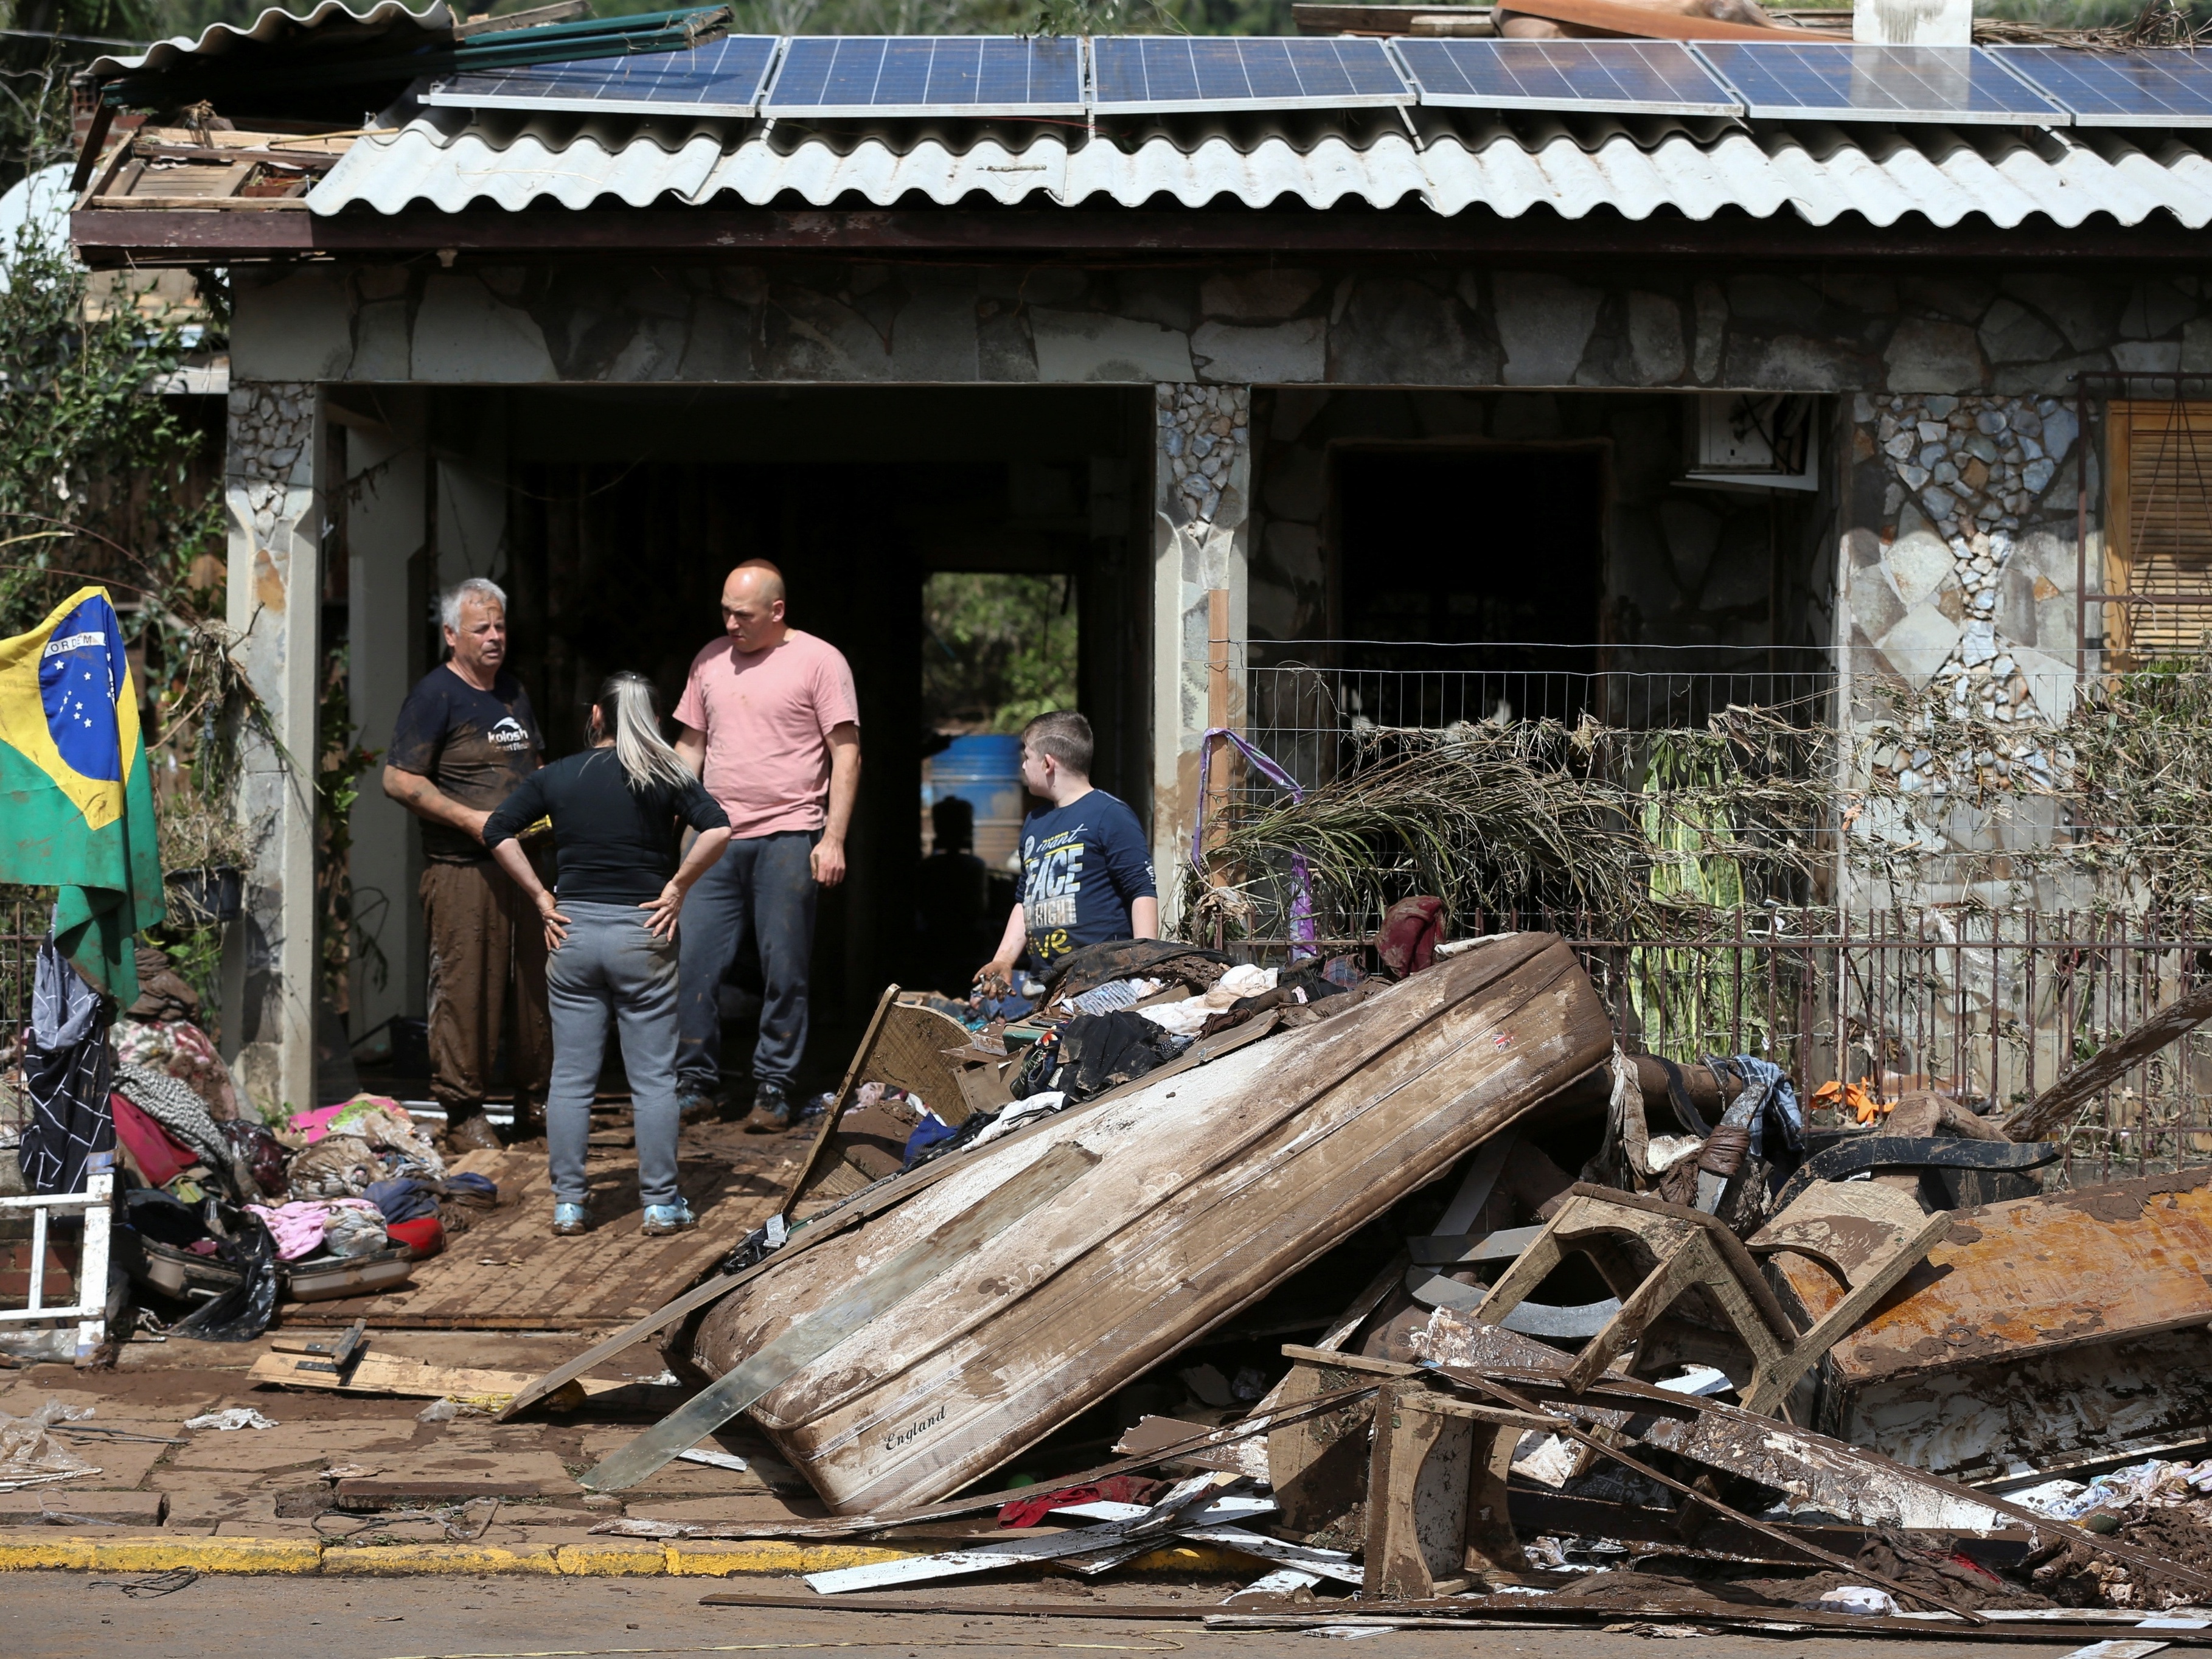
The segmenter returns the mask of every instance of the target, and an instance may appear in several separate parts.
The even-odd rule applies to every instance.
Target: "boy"
[[[1158,900],[1149,847],[1136,816],[1124,802],[1091,786],[1089,776],[1094,748],[1091,727],[1078,711],[1054,711],[1031,720],[1023,732],[1022,778],[1026,789],[1051,804],[1024,819],[1021,837],[1022,896],[1009,918],[996,954],[976,975],[977,984],[997,991],[1008,986],[1024,945],[1037,972],[1078,948],[1105,941],[1158,936]]]

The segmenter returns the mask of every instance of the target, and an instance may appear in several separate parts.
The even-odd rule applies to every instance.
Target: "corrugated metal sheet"
[[[819,207],[966,204],[1334,206],[1352,202],[1382,209],[1417,201],[1447,216],[1480,207],[1513,218],[1541,206],[1572,220],[1608,209],[1634,222],[1668,210],[1700,222],[1725,208],[1825,226],[1850,216],[1884,227],[1916,216],[1940,228],[1977,219],[2006,228],[2038,218],[2071,228],[2102,212],[2125,227],[2165,214],[2191,229],[2212,223],[2212,158],[2193,140],[2172,135],[1915,128],[1704,125],[1541,117],[1514,125],[1476,117],[1444,125],[1426,112],[1424,143],[1388,128],[1212,130],[1195,138],[1164,130],[1119,139],[1038,136],[1020,145],[988,135],[958,143],[926,131],[789,137],[701,124],[690,129],[546,116],[495,126],[484,119],[418,118],[397,133],[362,139],[307,198],[312,210],[328,216],[356,205],[386,215],[419,204],[452,212],[484,203],[513,210],[542,200],[577,210],[603,200]]]
[[[323,0],[305,15],[295,15],[276,7],[264,11],[244,28],[227,23],[212,23],[197,38],[179,36],[154,42],[144,54],[133,57],[105,56],[94,59],[85,73],[101,80],[142,69],[164,72],[196,58],[221,59],[246,43],[262,46],[297,43],[329,27],[342,30],[342,43],[369,35],[406,32],[445,33],[455,20],[444,0],[433,0],[419,12],[395,0],[380,0],[359,12],[337,0]]]

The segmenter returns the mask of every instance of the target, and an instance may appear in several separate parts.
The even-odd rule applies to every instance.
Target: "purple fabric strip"
[[[1304,804],[1304,790],[1283,768],[1232,729],[1210,727],[1201,737],[1199,801],[1191,849],[1194,866],[1203,871],[1205,861],[1202,848],[1213,739],[1224,737],[1268,781],[1290,792],[1295,803]],[[1301,852],[1293,854],[1291,863],[1291,953],[1293,962],[1318,954],[1309,866]]]

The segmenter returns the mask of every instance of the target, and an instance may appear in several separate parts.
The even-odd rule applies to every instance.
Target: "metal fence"
[[[1731,707],[1765,708],[1809,726],[1829,721],[1837,677],[1826,652],[1813,649],[1616,647],[1600,654],[1594,647],[1543,646],[1423,646],[1364,641],[1305,641],[1243,647],[1243,733],[1307,788],[1328,781],[1351,763],[1363,739],[1376,729],[1437,730],[1464,723],[1552,720],[1572,727],[1586,720],[1629,732],[1696,729]]]

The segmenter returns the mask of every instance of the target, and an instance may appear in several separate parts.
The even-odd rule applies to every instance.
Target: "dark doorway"
[[[1600,609],[1605,477],[1603,453],[1595,448],[1487,448],[1346,450],[1337,454],[1335,503],[1343,639],[1358,642],[1348,666],[1416,668],[1434,665],[1396,647],[1413,642],[1483,648],[1456,653],[1458,666],[1528,671],[1594,669]]]

